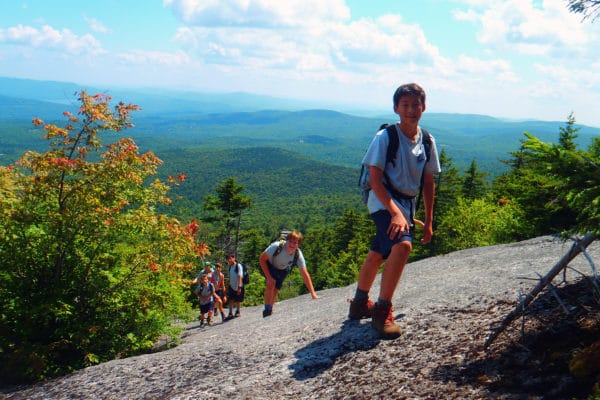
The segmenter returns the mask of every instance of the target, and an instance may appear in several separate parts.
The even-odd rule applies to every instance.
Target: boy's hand
[[[403,232],[410,232],[410,227],[408,223],[401,212],[392,216],[387,232],[391,240],[403,234]]]
[[[423,238],[421,239],[421,243],[425,244],[429,243],[432,239],[433,235],[433,231],[431,228],[431,226],[427,227],[424,227]]]

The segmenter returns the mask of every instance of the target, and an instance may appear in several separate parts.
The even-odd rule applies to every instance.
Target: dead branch
[[[520,301],[516,308],[506,316],[502,322],[489,336],[484,345],[484,349],[487,349],[498,336],[517,318],[524,313],[525,309],[536,297],[540,292],[550,284],[554,277],[567,267],[571,260],[572,260],[589,246],[597,237],[594,233],[587,232],[582,239],[576,239],[569,250],[554,266],[544,277],[541,277],[539,283],[529,292],[525,298]]]

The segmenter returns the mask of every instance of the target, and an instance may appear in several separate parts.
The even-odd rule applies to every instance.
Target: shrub
[[[115,358],[149,350],[161,334],[178,335],[172,319],[190,317],[190,306],[184,297],[189,281],[185,277],[197,255],[207,254],[207,246],[195,242],[197,222],[184,225],[175,219],[154,212],[155,205],[169,203],[167,193],[169,185],[158,180],[146,183],[162,162],[151,153],[140,154],[133,139],[122,138],[102,149],[99,134],[106,131],[118,132],[132,125],[128,115],[138,107],[120,103],[111,111],[109,95],[91,96],[82,91],[79,95],[80,107],[77,115],[65,111],[66,123],[62,128],[34,118],[34,125],[42,127],[50,149],[44,153],[27,152],[17,163],[0,169],[0,380],[7,382],[35,381]]]

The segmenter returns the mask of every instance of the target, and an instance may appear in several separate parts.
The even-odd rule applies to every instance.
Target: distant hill
[[[143,149],[158,151],[193,148],[222,149],[242,147],[275,147],[294,152],[331,164],[356,168],[373,135],[382,122],[393,122],[395,116],[383,117],[370,117],[358,116],[325,109],[310,109],[309,105],[296,101],[241,93],[217,94],[141,89],[129,90],[119,89],[108,91],[115,101],[131,102],[141,106],[143,110],[133,114],[134,128],[124,133],[135,138]],[[498,160],[509,158],[509,153],[518,150],[525,130],[545,141],[556,141],[563,121],[509,121],[482,115],[430,113],[426,111],[421,122],[436,138],[439,149],[445,149],[459,170],[464,170],[474,158],[480,169],[494,176],[506,167]],[[50,82],[5,78],[0,78],[0,163],[10,163],[26,149],[44,145],[32,132],[30,120],[35,116],[50,121],[62,119],[62,110],[76,107],[75,92],[83,88],[91,92],[108,92],[95,88],[84,88],[72,83]],[[580,129],[578,143],[586,147],[594,136],[600,136],[600,128],[576,125]]]

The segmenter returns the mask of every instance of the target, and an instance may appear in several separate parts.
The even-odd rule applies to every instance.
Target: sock
[[[364,303],[368,301],[369,292],[367,291],[362,290],[358,288],[357,287],[355,294],[354,300],[358,303]]]
[[[268,311],[272,311],[273,306],[271,305],[265,304],[264,307],[265,310]]]

